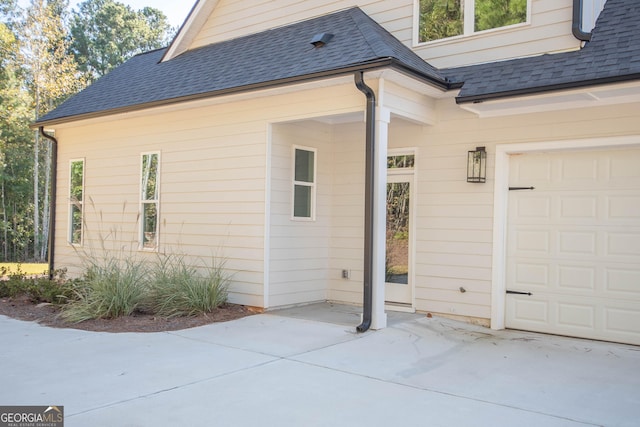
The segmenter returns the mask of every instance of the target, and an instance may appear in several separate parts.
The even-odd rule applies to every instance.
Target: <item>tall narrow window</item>
[[[69,229],[68,242],[74,245],[81,245],[83,241],[83,209],[84,187],[84,159],[80,160],[73,160],[70,162],[69,189]]]
[[[142,155],[141,172],[141,234],[140,239],[142,249],[156,249],[158,244],[159,179],[159,153],[147,153]]]
[[[294,147],[294,166],[293,189],[293,218],[298,219],[306,219],[313,220],[315,213],[315,199],[316,187],[315,183],[316,177],[316,150],[309,148]]]

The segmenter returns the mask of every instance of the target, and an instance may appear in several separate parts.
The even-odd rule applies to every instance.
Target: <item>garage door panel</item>
[[[510,328],[586,338],[623,342],[635,344],[640,343],[640,312],[635,304],[627,302],[609,302],[609,306],[603,306],[599,304],[596,297],[578,297],[566,295],[557,295],[552,298],[536,298],[534,293],[532,297],[522,296],[506,296],[510,300],[507,316],[511,317]]]
[[[571,256],[575,255],[580,256],[586,255],[595,256],[597,255],[597,241],[598,239],[597,232],[593,231],[575,230],[562,230],[557,233],[558,239],[558,256]]]
[[[550,266],[542,263],[538,264],[532,263],[514,263],[513,273],[507,272],[511,277],[514,289],[545,289],[549,283],[550,271]]]
[[[592,292],[596,291],[597,269],[592,266],[558,265],[557,285],[559,290],[564,290],[571,293],[578,290],[581,291]]]
[[[559,177],[554,181],[556,182],[560,181],[565,185],[575,185],[579,183],[583,185],[587,183],[595,184],[598,180],[599,176],[599,167],[598,159],[590,158],[582,156],[578,156],[574,157],[569,157],[559,158],[556,160],[558,163],[557,168]]]
[[[544,328],[550,323],[549,314],[549,301],[532,298],[520,298],[515,296],[512,298],[513,304],[509,307],[511,311],[510,314],[513,320],[513,327],[517,329],[519,324],[527,326],[530,324],[537,324],[539,328]],[[526,327],[522,329],[527,329]]]
[[[572,331],[575,329],[581,329],[587,332],[594,329],[596,324],[596,309],[591,303],[581,304],[574,302],[558,302],[557,306],[558,320],[558,326],[568,331]]]
[[[607,218],[614,221],[629,221],[632,223],[636,220],[640,214],[640,196],[609,195],[607,197]]]
[[[635,268],[631,267],[625,268],[622,267],[618,268],[612,267],[606,268],[604,282],[604,290],[609,293],[611,298],[635,298],[640,302],[640,267],[636,264]]]
[[[598,215],[597,206],[598,208],[598,197],[594,196],[568,196],[564,197],[559,197],[559,218],[574,221],[579,219],[592,221],[596,219]]]
[[[630,340],[637,340],[637,338],[640,334],[640,312],[634,307],[612,307],[605,310],[604,332],[612,334],[612,335],[629,337]]]
[[[629,257],[631,262],[632,261],[640,262],[640,232],[626,231],[615,231],[611,232],[607,232],[605,236],[606,242],[606,255],[611,256],[624,258]]]
[[[510,186],[535,187],[530,191],[513,191],[509,193],[507,235],[507,290],[529,292],[530,296],[509,294],[506,298],[506,327],[581,337],[640,344],[640,167],[640,148],[629,149],[594,152],[549,153],[518,155],[511,158]]]

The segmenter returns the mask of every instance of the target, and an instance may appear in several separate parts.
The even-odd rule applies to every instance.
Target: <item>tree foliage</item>
[[[109,0],[87,0],[78,11],[69,12],[69,0],[30,0],[26,8],[20,9],[17,0],[0,0],[0,261],[41,261],[46,257],[51,181],[51,141],[42,138],[29,125],[83,87],[89,79],[104,74],[137,53],[167,45],[170,29],[166,16],[156,9],[148,8],[135,12],[125,5]],[[96,26],[85,40],[90,49],[85,50],[85,63],[79,62],[77,48],[79,41],[74,40],[72,28],[79,23],[89,23]],[[100,69],[86,63],[90,60],[105,65]],[[98,48],[91,45],[97,41]]]
[[[420,20],[419,41],[424,42],[459,35],[463,33],[463,19],[462,8],[460,0],[420,0]]]
[[[527,0],[476,0],[475,5],[475,31],[479,31],[501,27],[519,23],[526,21],[527,7]]]
[[[70,30],[72,38],[71,49],[80,69],[94,79],[104,75],[134,55],[143,52],[163,47],[168,44],[171,28],[166,17],[160,10],[148,7],[136,12],[130,6],[110,0],[87,0],[79,5],[79,11],[74,11],[71,19]]]

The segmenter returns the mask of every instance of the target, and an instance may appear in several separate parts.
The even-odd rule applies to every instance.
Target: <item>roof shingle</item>
[[[39,124],[84,116],[114,112],[124,109],[142,108],[159,103],[197,97],[213,96],[231,90],[244,90],[264,84],[282,82],[330,72],[338,72],[389,58],[421,75],[446,87],[446,79],[433,67],[424,61],[358,8],[353,8],[317,18],[188,51],[166,62],[160,62],[166,50],[158,50],[136,56],[111,72],[40,119]],[[313,35],[324,32],[331,33],[335,36],[324,48],[314,48],[310,43]]]

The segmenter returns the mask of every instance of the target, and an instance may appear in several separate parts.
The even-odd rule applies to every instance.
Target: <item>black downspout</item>
[[[372,322],[373,292],[372,278],[373,260],[373,213],[375,209],[373,193],[373,185],[375,174],[375,169],[374,165],[375,159],[375,95],[372,89],[364,83],[363,72],[355,72],[355,83],[358,90],[365,94],[367,99],[366,118],[366,136],[365,201],[364,259],[363,319],[361,324],[357,328],[357,332],[366,332],[370,327]]]
[[[45,133],[43,126],[39,126],[39,130],[43,137],[51,141],[52,145],[51,156],[51,177],[49,221],[48,250],[48,261],[49,279],[52,280],[55,274],[54,266],[55,244],[55,219],[56,211],[55,207],[56,203],[57,175],[57,162],[58,140],[53,136]]]
[[[591,32],[584,32],[582,29],[582,20],[583,4],[583,0],[573,0],[573,10],[572,31],[573,35],[579,40],[584,41],[590,41],[591,37]]]

